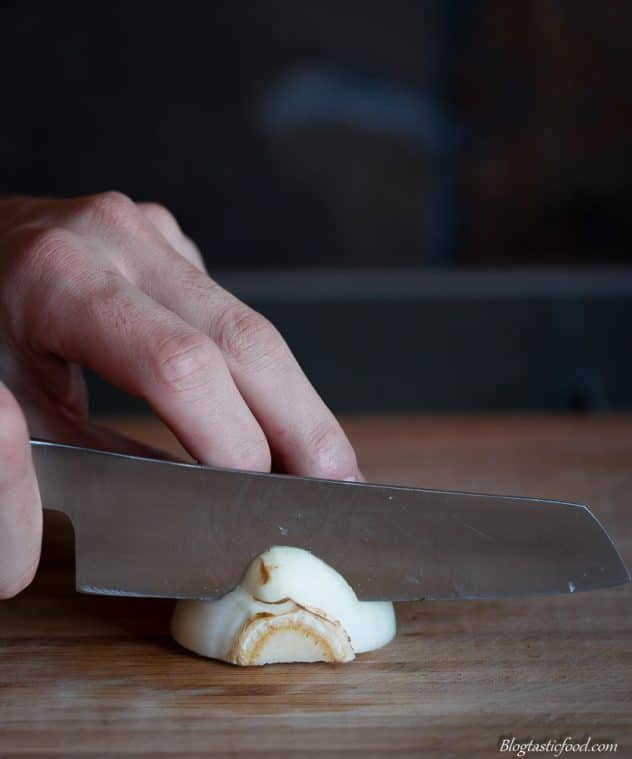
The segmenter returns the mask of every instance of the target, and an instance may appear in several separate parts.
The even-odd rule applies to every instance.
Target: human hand
[[[87,446],[142,453],[142,446],[90,422],[81,366],[88,366],[121,390],[144,398],[198,462],[224,467],[266,471],[271,468],[293,474],[340,479],[362,479],[353,450],[339,424],[309,383],[280,334],[267,320],[210,279],[196,246],[183,234],[173,216],[159,205],[136,203],[118,192],[63,200],[16,197],[0,198],[0,374],[24,411],[32,435]],[[40,506],[29,470],[30,455],[23,452],[20,461],[29,496],[20,497],[18,511],[31,525],[41,524]],[[24,430],[16,423],[15,399],[5,390],[6,413],[14,418],[14,430],[0,433],[6,451],[14,444],[4,441],[14,435],[16,450],[20,452]],[[0,520],[0,556],[6,557],[9,531]],[[6,586],[15,591],[15,580],[2,579],[6,558],[0,562],[0,590]],[[11,494],[16,486],[5,466],[4,485]],[[0,489],[0,513],[17,508],[5,505]]]

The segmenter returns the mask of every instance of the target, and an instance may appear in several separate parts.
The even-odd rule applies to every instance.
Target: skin
[[[149,453],[142,445],[91,423],[81,366],[87,366],[124,391],[143,398],[172,430],[190,454],[201,463],[258,471],[275,471],[336,479],[362,479],[354,451],[338,422],[306,378],[281,335],[270,322],[221,287],[207,273],[199,251],[168,210],[156,204],[136,203],[121,193],[107,193],[64,200],[21,197],[0,198],[0,379],[0,487],[0,598],[13,597],[31,582],[39,561],[42,527],[42,510],[29,447],[29,435],[81,445],[140,454]]]

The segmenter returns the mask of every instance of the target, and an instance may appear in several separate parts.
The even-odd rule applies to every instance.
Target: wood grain
[[[60,516],[47,520],[44,558],[35,583],[19,597],[0,605],[0,756],[149,756],[153,757],[266,756],[496,756],[499,736],[544,738],[565,735],[613,740],[619,744],[618,756],[632,756],[632,593],[630,587],[557,598],[487,602],[442,602],[398,605],[398,639],[384,650],[363,655],[350,665],[280,665],[242,670],[191,655],[170,640],[167,629],[171,603],[163,601],[82,596],[73,591],[71,534]],[[394,417],[346,419],[346,426],[370,480],[437,487],[555,497],[587,502],[612,533],[628,565],[632,561],[632,417]],[[117,428],[173,451],[179,450],[171,436],[153,421],[119,420]]]

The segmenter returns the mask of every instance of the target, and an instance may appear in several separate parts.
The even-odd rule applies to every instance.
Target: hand
[[[35,573],[39,559],[42,530],[42,512],[37,483],[32,461],[27,424],[19,405],[5,386],[0,382],[0,599],[8,598],[16,594],[30,583]]]
[[[110,192],[82,198],[57,200],[15,197],[0,200],[0,376],[13,392],[28,419],[31,435],[83,445],[140,453],[143,446],[91,424],[81,366],[88,366],[120,389],[145,399],[197,461],[224,467],[266,471],[272,468],[294,474],[340,479],[362,479],[353,450],[341,428],[305,376],[279,333],[268,321],[209,278],[199,252],[167,210],[155,204],[137,204],[122,194]],[[17,459],[4,462],[0,509],[0,587],[15,592],[31,578],[15,579],[10,566],[37,565],[38,530],[29,543],[12,535],[11,519],[38,526],[41,516],[28,453],[22,450],[26,429],[15,421],[23,418],[6,388],[2,396],[6,413],[14,422],[2,430],[3,453],[14,448]],[[14,494],[20,476],[30,483],[17,499]],[[9,540],[21,556],[12,560]]]

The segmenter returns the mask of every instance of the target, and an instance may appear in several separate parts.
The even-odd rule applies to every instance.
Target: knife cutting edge
[[[343,575],[362,600],[470,599],[572,593],[629,583],[630,575],[607,532],[586,506],[553,500],[444,491],[238,471],[124,455],[33,439],[31,443],[43,507],[64,512],[71,520],[75,535],[77,590],[97,594],[180,598],[213,599],[233,589],[251,559],[273,545],[290,545],[310,550]]]

